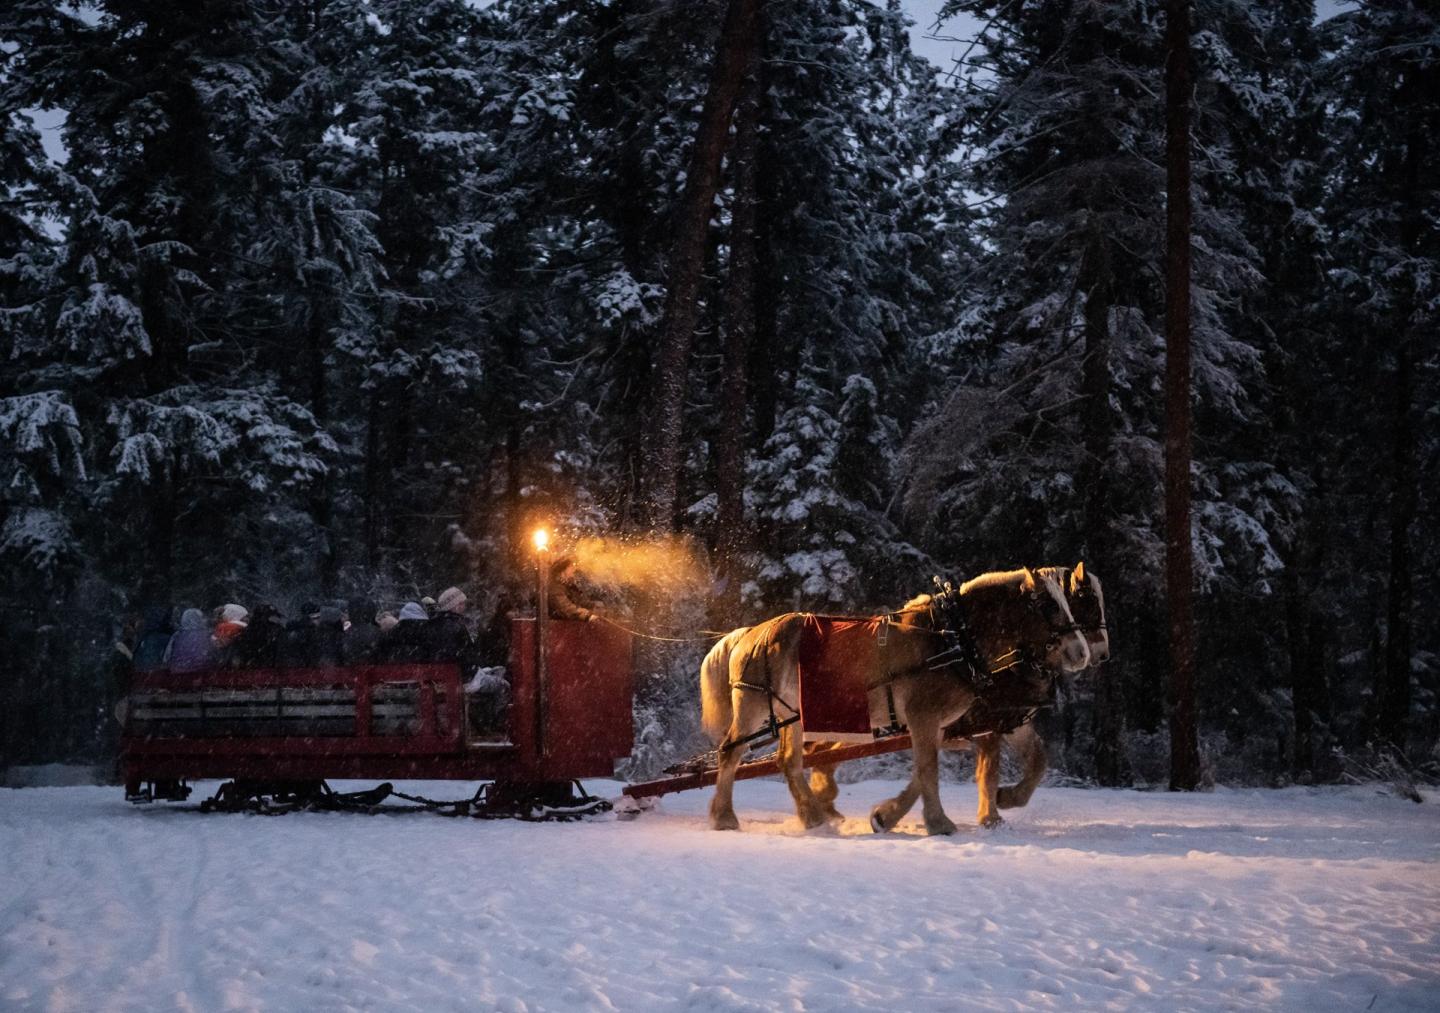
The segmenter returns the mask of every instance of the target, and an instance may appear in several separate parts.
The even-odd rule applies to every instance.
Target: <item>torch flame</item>
[[[544,528],[539,528],[534,531],[532,538],[533,543],[537,552],[543,552],[547,549],[549,542],[549,532]]]

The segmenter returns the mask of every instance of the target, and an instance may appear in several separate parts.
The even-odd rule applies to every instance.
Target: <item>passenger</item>
[[[511,643],[511,622],[514,617],[524,615],[529,617],[524,609],[526,597],[511,590],[504,590],[499,597],[489,623],[478,638],[483,663],[499,666],[508,666]]]
[[[381,631],[377,623],[377,607],[373,600],[362,597],[355,597],[348,602],[347,611],[350,624],[345,634],[345,654],[350,663],[360,663],[370,660],[379,642]]]
[[[232,643],[227,661],[230,667],[245,668],[271,668],[280,666],[285,653],[286,631],[283,618],[274,606],[266,604],[257,605],[250,617],[246,629],[240,633]]]
[[[345,643],[344,614],[340,607],[331,605],[320,609],[309,640],[309,647],[306,662],[310,667],[338,667],[346,662]]]
[[[320,606],[312,601],[303,601],[295,617],[284,624],[284,635],[279,660],[280,667],[312,667],[316,650],[314,641],[316,623],[319,617]]]
[[[426,628],[429,619],[420,603],[412,601],[405,604],[400,613],[399,620],[393,629],[383,637],[376,651],[376,661],[382,663],[412,663],[427,660]]]
[[[143,608],[141,626],[133,651],[133,666],[136,671],[148,671],[164,667],[164,656],[174,632],[170,607],[154,605]]]
[[[214,638],[216,647],[222,650],[227,649],[246,628],[248,624],[249,611],[242,606],[233,603],[222,606],[214,630]]]
[[[431,619],[424,630],[429,660],[459,662],[467,678],[474,665],[474,640],[464,619],[467,602],[465,594],[456,587],[450,587],[441,593]]]
[[[135,673],[134,652],[137,641],[137,632],[140,622],[137,616],[132,615],[125,618],[117,638],[113,641],[110,659],[110,666],[114,704],[113,713],[122,728],[127,723],[128,699]]]
[[[593,610],[574,600],[579,580],[574,557],[562,557],[552,564],[550,575],[548,594],[549,614],[550,618],[575,620],[591,622],[596,621],[599,617]]]
[[[398,624],[399,620],[395,613],[388,610],[377,613],[376,618],[376,625],[379,630],[381,637],[377,639],[376,648],[378,649],[379,643],[383,641],[385,635],[391,632]]]
[[[201,610],[197,608],[186,608],[183,613],[179,630],[173,635],[165,652],[165,663],[172,672],[191,672],[213,667],[216,657],[211,632]]]

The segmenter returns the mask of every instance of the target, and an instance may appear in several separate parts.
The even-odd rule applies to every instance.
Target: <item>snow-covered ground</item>
[[[736,795],[745,833],[713,834],[703,824],[708,791],[673,796],[637,820],[543,825],[406,815],[295,814],[278,817],[197,814],[192,807],[126,805],[115,788],[42,788],[0,791],[0,1010],[654,1010],[788,1010],[1145,1009],[1440,1010],[1440,798],[1419,806],[1363,788],[1175,794],[1045,789],[999,831],[964,830],[951,839],[921,838],[914,817],[893,835],[875,837],[861,817],[897,785],[875,781],[845,786],[839,803],[850,818],[837,833],[801,833],[780,783],[741,782]],[[955,817],[973,808],[973,786],[948,785],[946,799]],[[463,785],[418,784],[427,794],[460,797]]]

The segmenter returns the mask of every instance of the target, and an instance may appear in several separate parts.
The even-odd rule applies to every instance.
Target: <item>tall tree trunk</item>
[[[328,303],[323,297],[314,297],[312,301],[309,323],[306,361],[311,411],[322,430],[327,423],[329,414],[328,385],[326,370]],[[319,575],[322,592],[328,596],[334,594],[337,580],[338,560],[335,542],[331,481],[328,474],[319,479],[312,494],[310,514],[321,539],[319,558]]]
[[[1191,520],[1191,306],[1190,287],[1191,197],[1190,132],[1193,83],[1190,50],[1190,0],[1167,0],[1166,49],[1167,196],[1165,434],[1166,571],[1171,677],[1171,790],[1195,790],[1200,780],[1197,728],[1192,588],[1193,570]]]
[[[759,44],[750,49],[743,86],[736,112],[735,136],[732,157],[734,196],[730,242],[730,265],[725,304],[726,333],[722,382],[720,431],[717,435],[717,547],[720,573],[726,589],[719,597],[717,619],[723,623],[738,621],[741,572],[739,557],[745,546],[743,495],[745,482],[744,463],[748,432],[747,420],[749,360],[756,324],[756,194],[760,56]]]
[[[1403,753],[1411,700],[1410,683],[1411,677],[1413,584],[1410,569],[1409,531],[1415,519],[1417,508],[1415,473],[1415,436],[1411,414],[1413,378],[1413,336],[1407,335],[1396,350],[1393,403],[1395,407],[1392,444],[1393,483],[1390,502],[1389,567],[1387,586],[1387,611],[1384,662],[1377,694],[1377,739]]]
[[[1383,672],[1377,695],[1377,739],[1404,752],[1411,694],[1413,580],[1410,570],[1410,529],[1416,517],[1418,502],[1416,475],[1416,439],[1412,417],[1416,330],[1413,320],[1418,294],[1411,289],[1401,301],[1400,339],[1395,362],[1393,403],[1395,414],[1392,432],[1392,485],[1390,501],[1386,631]],[[1421,203],[1421,157],[1426,148],[1420,127],[1421,105],[1426,94],[1433,93],[1434,81],[1424,81],[1417,70],[1405,75],[1400,88],[1400,101],[1412,117],[1398,181],[1402,207],[1400,226],[1401,249],[1405,255],[1416,255],[1425,226]]]
[[[659,356],[652,393],[653,427],[645,462],[649,523],[657,529],[669,529],[673,523],[679,469],[682,419],[693,334],[698,317],[698,295],[708,236],[709,224],[732,113],[750,53],[757,43],[759,0],[730,0],[717,46],[715,61],[675,222]]]
[[[381,546],[384,535],[383,529],[385,514],[380,498],[383,484],[381,447],[382,410],[380,393],[373,389],[368,393],[367,406],[364,473],[363,478],[364,502],[364,542],[367,573],[372,581],[377,576],[381,563]]]
[[[1085,557],[1093,562],[1110,558],[1108,491],[1110,483],[1107,469],[1113,430],[1113,420],[1109,403],[1111,374],[1109,321],[1113,299],[1113,273],[1107,238],[1097,228],[1087,251],[1082,275],[1087,294],[1084,310],[1085,355],[1082,370],[1082,388],[1085,398],[1082,419],[1086,456],[1082,483],[1085,489],[1083,511],[1086,534]],[[1095,681],[1092,722],[1094,740],[1093,757],[1097,782],[1106,786],[1120,786],[1130,782],[1123,745],[1125,699],[1117,668]]]

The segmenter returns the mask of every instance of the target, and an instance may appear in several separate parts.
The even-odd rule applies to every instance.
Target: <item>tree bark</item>
[[[1167,194],[1165,436],[1166,568],[1171,676],[1171,790],[1195,790],[1200,780],[1197,727],[1192,587],[1193,575],[1191,512],[1191,305],[1190,286],[1191,196],[1190,133],[1193,84],[1190,51],[1190,0],[1167,0],[1166,49]]]
[[[757,43],[759,0],[730,0],[717,46],[715,61],[675,222],[662,334],[652,393],[653,427],[645,462],[649,523],[658,530],[668,530],[673,524],[679,472],[682,419],[693,335],[698,316],[698,296],[713,203],[718,189],[721,161],[727,140],[730,121],[750,53]]]
[[[760,60],[760,46],[751,46],[735,119],[735,138],[731,157],[734,191],[730,245],[730,266],[725,305],[726,330],[716,468],[717,510],[717,550],[724,591],[718,597],[719,621],[736,622],[739,609],[741,570],[739,558],[746,544],[743,496],[745,482],[744,463],[748,432],[747,422],[749,361],[756,325],[756,193]]]

